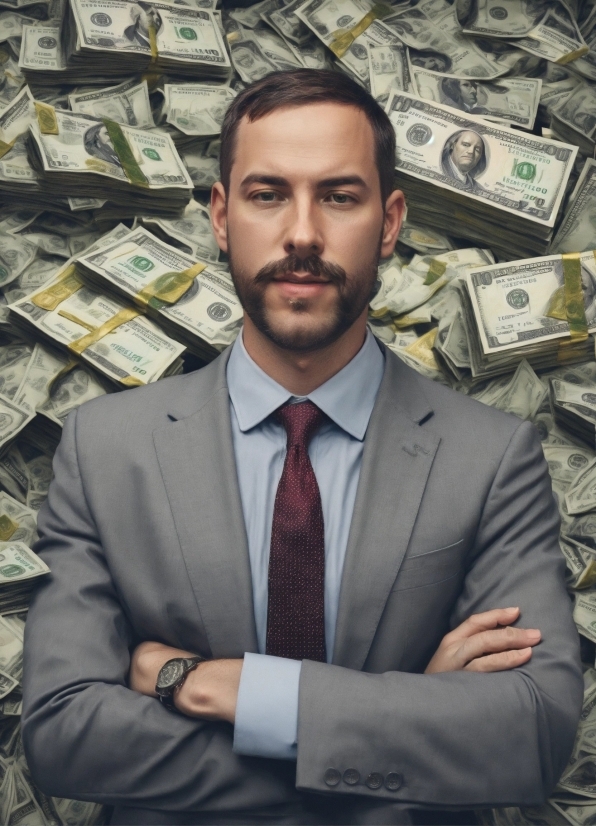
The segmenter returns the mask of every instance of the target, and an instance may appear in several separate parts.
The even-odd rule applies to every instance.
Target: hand
[[[539,629],[525,629],[508,627],[520,616],[520,608],[497,609],[473,615],[444,637],[424,673],[437,673],[462,670],[478,672],[493,672],[512,669],[529,661],[532,655],[532,647],[540,641],[541,635]]]
[[[234,724],[240,677],[243,663],[243,659],[221,659],[204,661],[188,674],[181,688],[174,691],[174,704],[180,712],[189,716],[212,720],[224,720]],[[130,688],[146,695],[156,697],[155,686],[160,669],[168,660],[178,657],[193,657],[193,653],[154,642],[143,642],[133,652],[129,677]]]

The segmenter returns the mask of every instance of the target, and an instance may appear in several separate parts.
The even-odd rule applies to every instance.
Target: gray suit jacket
[[[26,626],[23,731],[27,759],[39,788],[53,795],[97,801],[117,807],[113,823],[388,823],[409,822],[405,809],[425,805],[448,807],[539,804],[552,789],[570,754],[583,696],[578,640],[564,583],[564,562],[558,546],[559,520],[540,443],[533,426],[426,380],[387,351],[385,374],[370,422],[343,575],[333,665],[304,661],[301,677],[297,763],[236,756],[232,751],[233,729],[226,723],[201,721],[170,713],[157,702],[126,687],[131,649],[142,640],[157,640],[211,657],[240,657],[257,649],[247,545],[234,462],[225,369],[227,354],[198,372],[89,402],[69,417],[55,460],[55,478],[39,520],[41,538],[36,549],[53,571],[34,596]],[[524,627],[540,627],[544,637],[527,665],[501,674],[422,674],[444,634],[474,612],[519,604]],[[332,787],[328,770],[357,770]],[[365,783],[372,773],[382,777],[376,789]]]

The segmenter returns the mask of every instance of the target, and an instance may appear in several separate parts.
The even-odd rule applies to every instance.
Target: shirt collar
[[[319,407],[333,422],[356,439],[363,441],[384,371],[384,356],[372,333],[368,329],[364,344],[354,358],[340,371],[306,397]],[[243,433],[256,426],[282,405],[295,397],[291,393],[276,382],[255,363],[246,351],[241,333],[234,343],[227,367],[227,380],[230,397],[240,429]]]

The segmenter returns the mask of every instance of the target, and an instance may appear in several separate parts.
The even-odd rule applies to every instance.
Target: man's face
[[[464,80],[459,82],[459,85],[461,97],[465,105],[472,107],[476,105],[477,101],[477,89],[474,83]]]
[[[227,244],[233,280],[246,314],[257,329],[281,348],[298,352],[309,352],[333,343],[365,312],[375,280],[384,222],[372,129],[364,114],[354,107],[328,103],[281,109],[253,122],[243,121],[239,124],[227,202]]]
[[[476,133],[469,131],[465,131],[459,136],[453,146],[451,156],[454,164],[464,174],[469,172],[475,168],[482,156],[483,147],[481,138]]]

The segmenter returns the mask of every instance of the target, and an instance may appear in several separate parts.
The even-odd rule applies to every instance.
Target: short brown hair
[[[335,103],[352,106],[361,110],[365,115],[372,128],[375,142],[375,159],[379,174],[382,200],[384,204],[394,188],[394,175],[396,147],[394,130],[388,117],[381,107],[367,91],[346,75],[338,71],[306,69],[274,72],[251,84],[233,100],[227,111],[222,124],[220,156],[221,180],[227,193],[229,189],[231,169],[234,159],[236,135],[239,124],[245,116],[252,122],[282,108],[301,106],[316,103]]]

